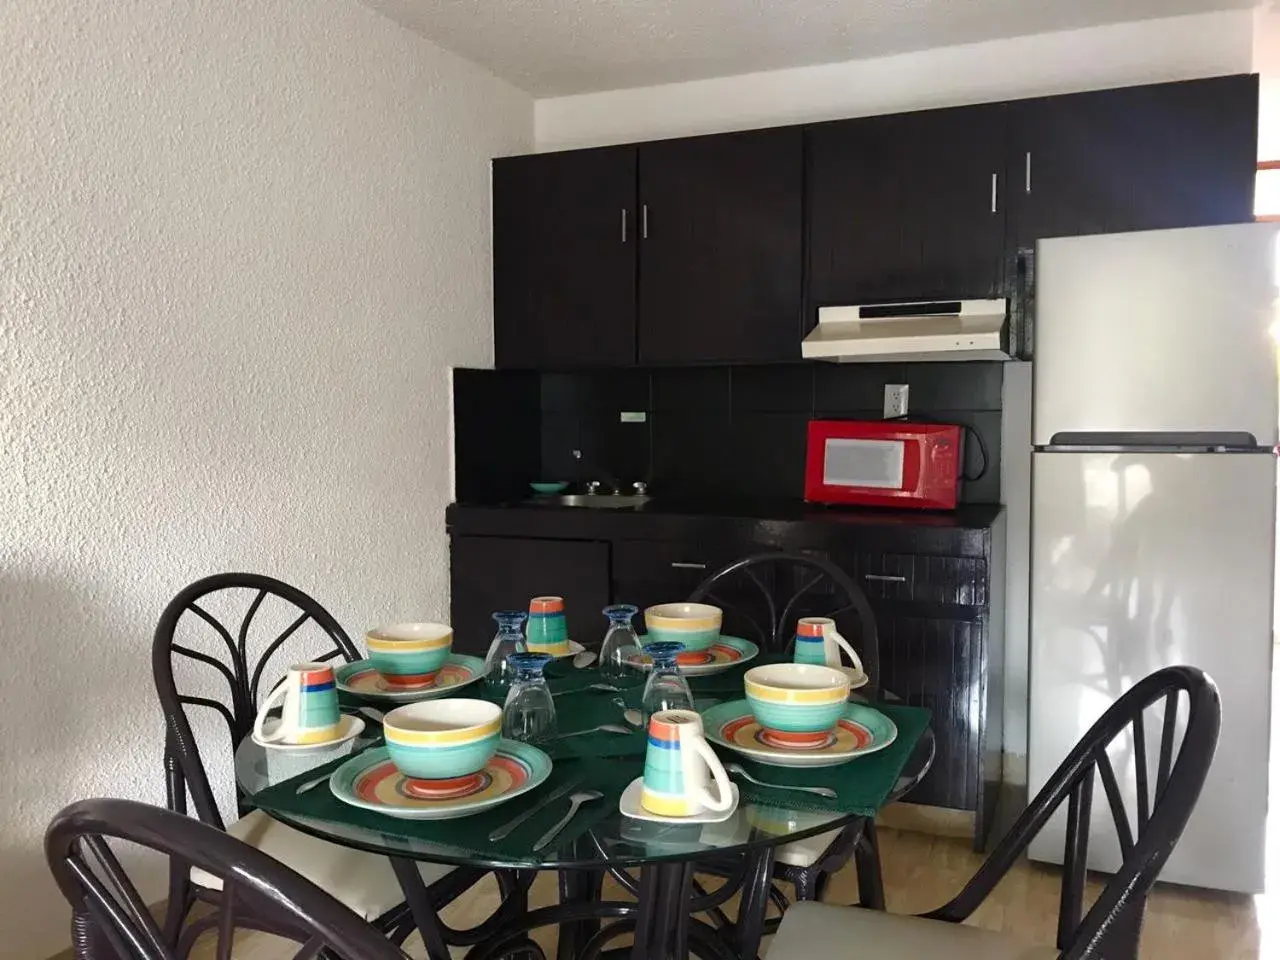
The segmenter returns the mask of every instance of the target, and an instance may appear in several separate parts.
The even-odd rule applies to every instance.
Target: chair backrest
[[[196,938],[212,930],[217,930],[217,958],[229,958],[235,930],[269,928],[303,944],[294,958],[314,957],[322,948],[348,960],[404,960],[405,955],[374,928],[320,888],[267,855],[204,823],[154,806],[121,799],[91,799],[71,804],[56,815],[45,833],[45,856],[61,891],[73,909],[72,931],[76,956],[82,960],[173,960],[184,955]],[[180,945],[168,944],[107,839],[138,846],[181,862],[184,869],[196,866],[223,880],[215,912],[188,926]]]
[[[835,620],[842,634],[857,651],[873,684],[879,684],[880,674],[878,634],[875,619],[865,595],[849,575],[822,556],[776,552],[758,554],[733,561],[708,576],[690,595],[689,601],[711,603],[724,609],[726,634],[741,631],[769,651],[785,652],[793,641],[799,617],[824,616]]]
[[[332,649],[308,652],[300,659],[326,661],[337,657],[349,662],[359,657],[343,628],[320,604],[295,587],[270,577],[246,573],[224,573],[204,578],[183,589],[164,609],[155,632],[152,654],[154,679],[166,721],[166,785],[170,809],[186,813],[186,793],[189,789],[196,813],[202,821],[220,827],[225,826],[214,797],[187,710],[194,707],[213,711],[227,723],[232,751],[252,730],[260,696],[270,691],[262,688],[263,679],[273,684],[289,664],[282,661],[271,675],[265,672],[274,655],[309,622],[314,623]],[[174,673],[175,657],[210,668],[197,692],[180,692]],[[184,617],[206,627],[212,641],[203,652],[177,641],[178,626]],[[263,610],[270,597],[270,620],[282,629],[259,651],[250,651],[250,636],[257,618],[266,619]],[[208,610],[216,593],[221,618]]]
[[[1064,801],[1067,805],[1065,854],[1060,895],[1057,946],[1067,960],[1097,960],[1136,956],[1146,897],[1190,818],[1210,768],[1219,735],[1221,708],[1217,687],[1201,670],[1185,666],[1165,667],[1142,680],[1121,696],[1083,736],[958,897],[927,916],[959,923],[978,906]],[[1095,774],[1104,792],[1120,846],[1123,863],[1082,918]],[[1136,810],[1129,811],[1108,748],[1117,745],[1133,762]],[[1163,707],[1154,779],[1152,778],[1145,713],[1152,706]]]

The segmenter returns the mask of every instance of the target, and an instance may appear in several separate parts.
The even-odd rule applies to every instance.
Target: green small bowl
[[[568,487],[568,481],[538,481],[528,484],[537,494],[546,495],[551,495],[560,493]]]

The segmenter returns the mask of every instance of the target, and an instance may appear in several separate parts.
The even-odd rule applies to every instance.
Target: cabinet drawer
[[[688,593],[720,567],[746,552],[740,552],[728,545],[699,545],[682,542],[623,541],[615,543],[613,553],[613,574],[615,581],[629,582],[657,580],[689,584]]]
[[[902,554],[859,554],[855,559],[855,578],[870,600],[907,601],[986,607],[988,599],[986,562],[981,558]]]

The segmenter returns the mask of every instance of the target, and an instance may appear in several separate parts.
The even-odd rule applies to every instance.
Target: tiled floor
[[[1262,898],[1222,895],[1171,887],[1159,887],[1149,903],[1142,945],[1142,960],[1193,958],[1200,960],[1280,960],[1280,929],[1262,930],[1267,914],[1279,912],[1273,904],[1268,911]],[[932,909],[956,893],[982,862],[965,841],[885,829],[881,834],[883,864],[890,912],[911,913]],[[1057,916],[1058,878],[1056,870],[1021,861],[971,920],[978,926],[1005,931],[1030,943],[1052,944]],[[496,891],[486,884],[452,907],[444,918],[455,925],[468,925],[484,917],[495,903]],[[249,935],[238,944],[235,955],[242,960],[282,960],[293,953],[282,944],[262,935]],[[827,900],[846,904],[856,898],[856,879],[850,870],[837,877]],[[551,903],[555,894],[554,875],[542,874],[534,888],[534,906]],[[554,944],[554,933],[544,930],[535,936],[549,953]],[[197,951],[196,956],[214,957],[211,938],[205,954]],[[410,942],[410,952],[421,957],[421,948],[414,949],[415,940]],[[622,896],[615,890],[608,893],[609,897]],[[1090,885],[1095,894],[1099,881]]]

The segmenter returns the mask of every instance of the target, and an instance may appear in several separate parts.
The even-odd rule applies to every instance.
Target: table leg
[[[691,896],[693,868],[690,862],[660,862],[644,866],[641,872],[640,889],[634,942],[631,953],[632,960],[684,960],[688,957],[688,936],[689,926],[688,907]]]
[[[739,956],[745,960],[752,960],[758,955],[770,899],[774,859],[774,849],[772,845],[748,854],[736,926],[737,949]]]
[[[444,938],[442,927],[425,884],[414,860],[397,857],[389,857],[391,864],[404,894],[415,924],[422,938],[430,960],[452,960]]]
[[[869,817],[854,849],[854,857],[857,873],[859,889],[859,906],[866,908],[884,911],[886,909],[880,855],[874,820]]]
[[[602,899],[603,875],[597,871],[567,869],[559,871],[559,891],[561,904],[596,902]],[[564,923],[559,927],[556,960],[575,960],[581,952],[582,948],[601,928],[598,919]]]

